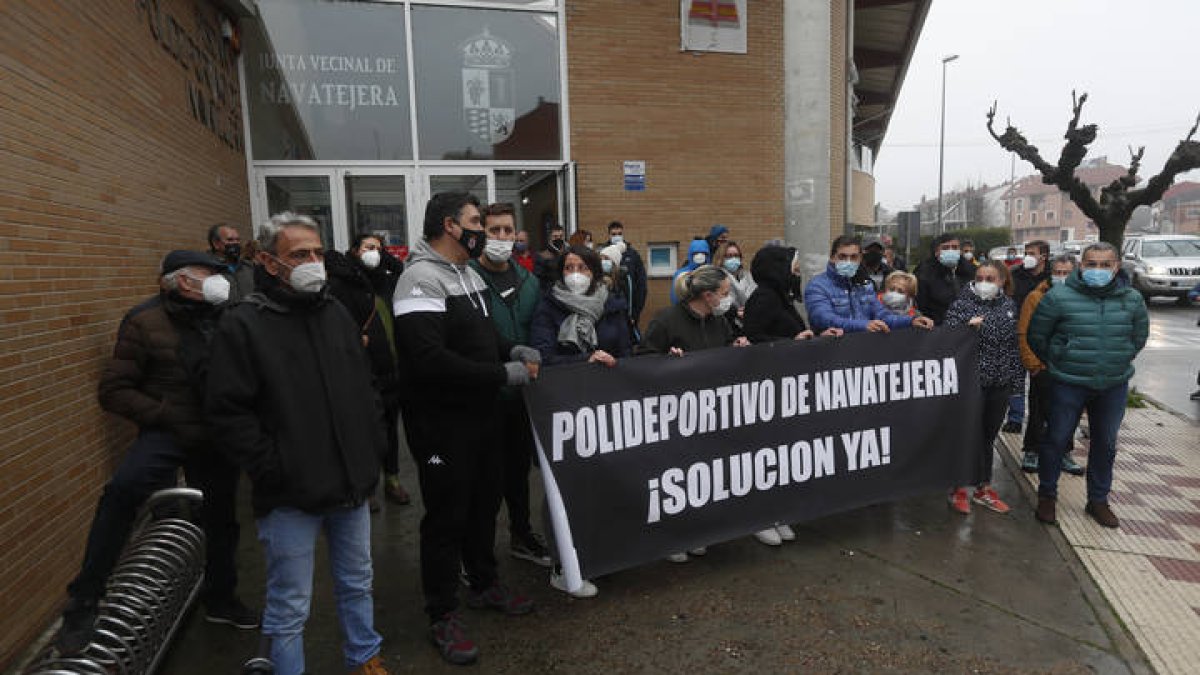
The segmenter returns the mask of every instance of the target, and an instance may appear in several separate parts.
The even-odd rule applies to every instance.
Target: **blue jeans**
[[[1113,467],[1116,451],[1116,437],[1125,412],[1128,386],[1127,382],[1102,390],[1097,390],[1055,381],[1051,386],[1048,418],[1047,441],[1041,445],[1039,452],[1039,496],[1056,497],[1064,449],[1072,446],[1074,434],[1083,410],[1087,409],[1090,441],[1087,471],[1087,498],[1089,502],[1107,502],[1111,488]]]
[[[1023,424],[1026,411],[1024,385],[1008,397],[1008,409],[1005,421],[1017,424]]]
[[[367,504],[358,507],[337,509],[323,514],[313,514],[291,508],[276,508],[257,521],[259,540],[264,544],[267,560],[267,598],[262,620],[262,633],[271,639],[270,655],[278,675],[301,675],[305,670],[303,630],[310,609],[314,569],[314,554],[319,533],[323,528],[327,538],[338,616],[345,641],[343,647],[346,667],[356,668],[380,652],[382,638],[373,628],[372,567],[370,547],[370,522]]]

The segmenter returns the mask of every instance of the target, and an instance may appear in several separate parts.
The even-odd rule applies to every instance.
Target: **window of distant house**
[[[1049,222],[1055,219],[1055,211],[1046,211],[1044,217],[1045,221]]]
[[[1036,212],[1031,212],[1029,221],[1031,226],[1037,226],[1038,217],[1037,219],[1038,213]]]
[[[1022,199],[1017,199],[1016,202],[1016,210],[1019,211],[1023,210],[1023,206],[1024,200]]]
[[[1072,211],[1068,209],[1068,210],[1064,212],[1063,219],[1066,220],[1071,220],[1073,215]]]
[[[1019,213],[1017,214],[1016,215],[1016,222],[1018,223],[1022,223],[1023,221],[1023,214]]]
[[[1192,218],[1200,218],[1200,207],[1189,207],[1185,213],[1185,218],[1191,219]]]

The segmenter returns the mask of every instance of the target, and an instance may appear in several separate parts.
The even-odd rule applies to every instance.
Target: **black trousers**
[[[199,515],[206,538],[206,577],[204,597],[206,603],[223,602],[233,598],[237,582],[236,551],[240,530],[236,515],[236,495],[239,476],[239,468],[216,450],[184,451],[166,431],[142,431],[129,449],[101,495],[90,530],[80,573],[67,589],[72,598],[93,602],[103,596],[107,579],[117,562],[135,521],[138,510],[154,491],[175,485],[177,469],[183,467],[189,485],[204,492],[204,502]]]
[[[501,397],[497,403],[500,424],[502,428],[503,476],[503,500],[507,508],[510,537],[514,542],[529,536],[532,531],[530,520],[530,502],[529,473],[531,469],[533,453],[533,438],[527,411],[522,397],[518,394],[509,398]]]
[[[416,465],[425,511],[420,527],[422,585],[426,603],[425,609],[432,621],[457,608],[460,567],[465,569],[471,589],[481,591],[496,583],[497,575],[494,551],[495,521],[501,495],[502,473],[502,453],[497,439],[498,430],[495,406],[459,407],[479,414],[468,420],[436,407],[409,405],[403,408],[407,440]]]
[[[387,446],[383,460],[383,470],[386,475],[395,475],[399,473],[399,431],[398,426],[400,411],[399,403],[385,403],[385,417]]]
[[[980,485],[991,482],[994,462],[994,443],[1005,420],[1009,397],[1013,388],[1006,386],[998,387],[983,387],[983,396],[984,400],[982,421],[983,431],[983,443],[979,457],[976,485]]]
[[[1030,376],[1028,395],[1027,422],[1023,439],[1023,452],[1038,453],[1046,436],[1052,379],[1047,370],[1043,370],[1037,374]]]

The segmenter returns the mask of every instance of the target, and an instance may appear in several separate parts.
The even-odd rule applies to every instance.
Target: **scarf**
[[[602,316],[608,296],[608,289],[602,284],[597,284],[594,292],[590,295],[572,293],[560,282],[554,285],[551,292],[554,299],[572,313],[560,325],[557,337],[558,343],[572,345],[581,353],[590,353],[596,349],[598,341],[596,324]]]

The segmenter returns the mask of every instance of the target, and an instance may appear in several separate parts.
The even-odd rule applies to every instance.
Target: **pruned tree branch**
[[[1152,204],[1160,200],[1178,174],[1200,167],[1200,141],[1191,140],[1200,127],[1200,114],[1186,137],[1178,145],[1159,174],[1151,178],[1144,189],[1134,189],[1138,182],[1138,172],[1146,147],[1139,147],[1136,152],[1130,147],[1131,161],[1127,172],[1101,189],[1099,202],[1088,186],[1074,175],[1086,155],[1089,146],[1097,137],[1097,125],[1078,125],[1087,94],[1078,95],[1072,90],[1072,116],[1064,136],[1066,141],[1056,165],[1051,165],[1042,158],[1037,147],[1030,144],[1020,132],[1009,123],[1004,133],[997,136],[993,127],[997,106],[995,101],[987,114],[989,134],[1006,150],[1031,163],[1042,175],[1043,183],[1055,185],[1068,194],[1081,211],[1095,223],[1103,240],[1120,247],[1125,227],[1137,207]]]

